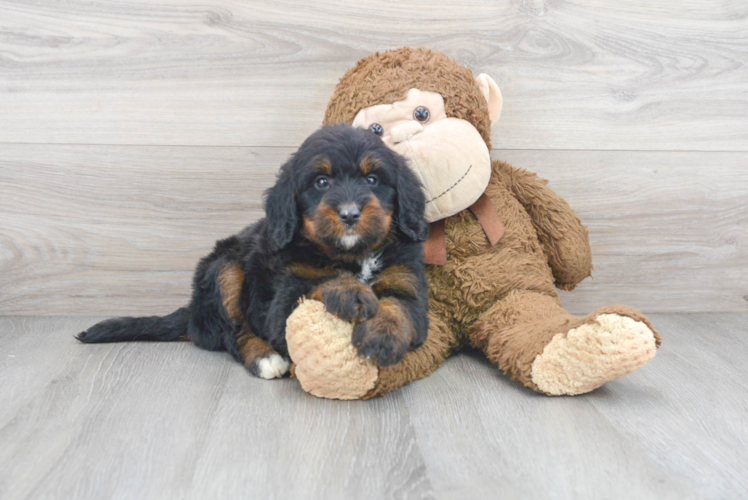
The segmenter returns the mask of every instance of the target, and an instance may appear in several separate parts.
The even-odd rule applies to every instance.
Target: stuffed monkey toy
[[[490,157],[492,124],[498,120],[503,102],[498,86],[487,74],[474,77],[471,71],[438,52],[407,47],[364,57],[341,78],[329,103],[324,123],[347,122],[379,134],[388,146],[405,156],[425,187],[430,234],[424,245],[429,281],[429,332],[426,342],[394,366],[379,367],[359,357],[350,340],[353,326],[328,313],[320,302],[305,299],[287,321],[287,338],[294,374],[305,390],[320,397],[348,399],[377,397],[431,373],[448,356],[465,345],[480,349],[496,366],[520,384],[546,395],[572,395],[585,393],[641,367],[653,358],[661,339],[649,320],[634,308],[619,305],[601,308],[581,318],[564,311],[556,289],[571,290],[592,272],[591,255],[587,230],[567,203],[534,174]]]

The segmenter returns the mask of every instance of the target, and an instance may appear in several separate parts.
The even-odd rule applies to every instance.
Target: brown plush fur
[[[533,173],[516,169],[504,162],[494,160],[490,182],[485,192],[497,210],[505,228],[504,235],[496,246],[491,246],[475,216],[467,209],[447,219],[445,224],[447,263],[443,266],[429,266],[430,298],[430,328],[427,340],[418,350],[408,353],[400,364],[381,369],[376,385],[364,398],[379,396],[430,373],[459,346],[469,344],[484,351],[489,358],[516,381],[535,390],[540,390],[531,380],[532,364],[555,334],[564,333],[605,313],[613,313],[643,322],[653,331],[658,346],[661,338],[640,311],[624,306],[610,306],[579,319],[563,310],[555,287],[570,291],[593,271],[587,230],[567,203]],[[359,110],[365,107],[402,100],[411,87],[440,93],[444,98],[447,115],[467,120],[476,127],[490,149],[490,124],[487,105],[470,71],[443,55],[426,49],[404,48],[365,57],[342,77],[332,97],[325,115],[325,123],[351,122]]]
[[[654,331],[647,318],[634,309],[623,306],[614,306],[598,310],[594,313],[581,318],[572,315],[564,311],[559,301],[547,295],[526,291],[513,291],[503,300],[498,302],[480,318],[469,331],[471,343],[484,351],[490,360],[503,368],[509,376],[529,388],[539,391],[538,387],[532,382],[532,364],[536,357],[541,354],[553,337],[560,332],[566,332],[585,323],[594,322],[597,316],[609,312],[629,317],[638,321],[643,321]],[[659,346],[660,339],[656,333],[656,339]]]

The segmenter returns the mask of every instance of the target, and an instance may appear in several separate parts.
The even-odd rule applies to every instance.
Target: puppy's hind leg
[[[220,267],[216,281],[220,298],[220,306],[221,312],[218,316],[233,330],[225,342],[228,351],[254,375],[260,378],[266,379],[281,378],[288,372],[290,363],[273,349],[268,343],[254,334],[249,327],[241,310],[240,299],[245,278],[245,273],[236,262],[228,262]]]
[[[242,329],[237,337],[237,344],[239,348],[240,357],[245,367],[254,375],[260,378],[267,379],[280,378],[287,374],[289,369],[289,362],[279,354],[263,340],[255,335],[245,325]]]

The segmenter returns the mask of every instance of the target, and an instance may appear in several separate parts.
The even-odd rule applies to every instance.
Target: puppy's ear
[[[276,184],[265,192],[265,210],[268,223],[268,235],[271,248],[276,251],[281,249],[288,245],[292,240],[299,221],[297,210],[295,190],[291,167],[292,159],[282,167],[277,179]]]
[[[397,154],[396,160],[398,164],[397,191],[397,211],[396,215],[398,224],[403,233],[415,241],[425,241],[429,233],[429,226],[424,216],[425,206],[425,198],[421,183],[408,166],[405,159]]]

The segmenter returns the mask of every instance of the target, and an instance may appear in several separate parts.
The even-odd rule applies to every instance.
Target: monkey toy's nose
[[[409,139],[414,135],[423,130],[423,126],[414,120],[410,120],[410,121],[403,123],[392,128],[390,134],[391,141],[396,144]]]
[[[353,225],[357,223],[360,219],[361,213],[358,207],[354,205],[350,204],[346,204],[338,209],[338,214],[341,221],[347,225]]]

